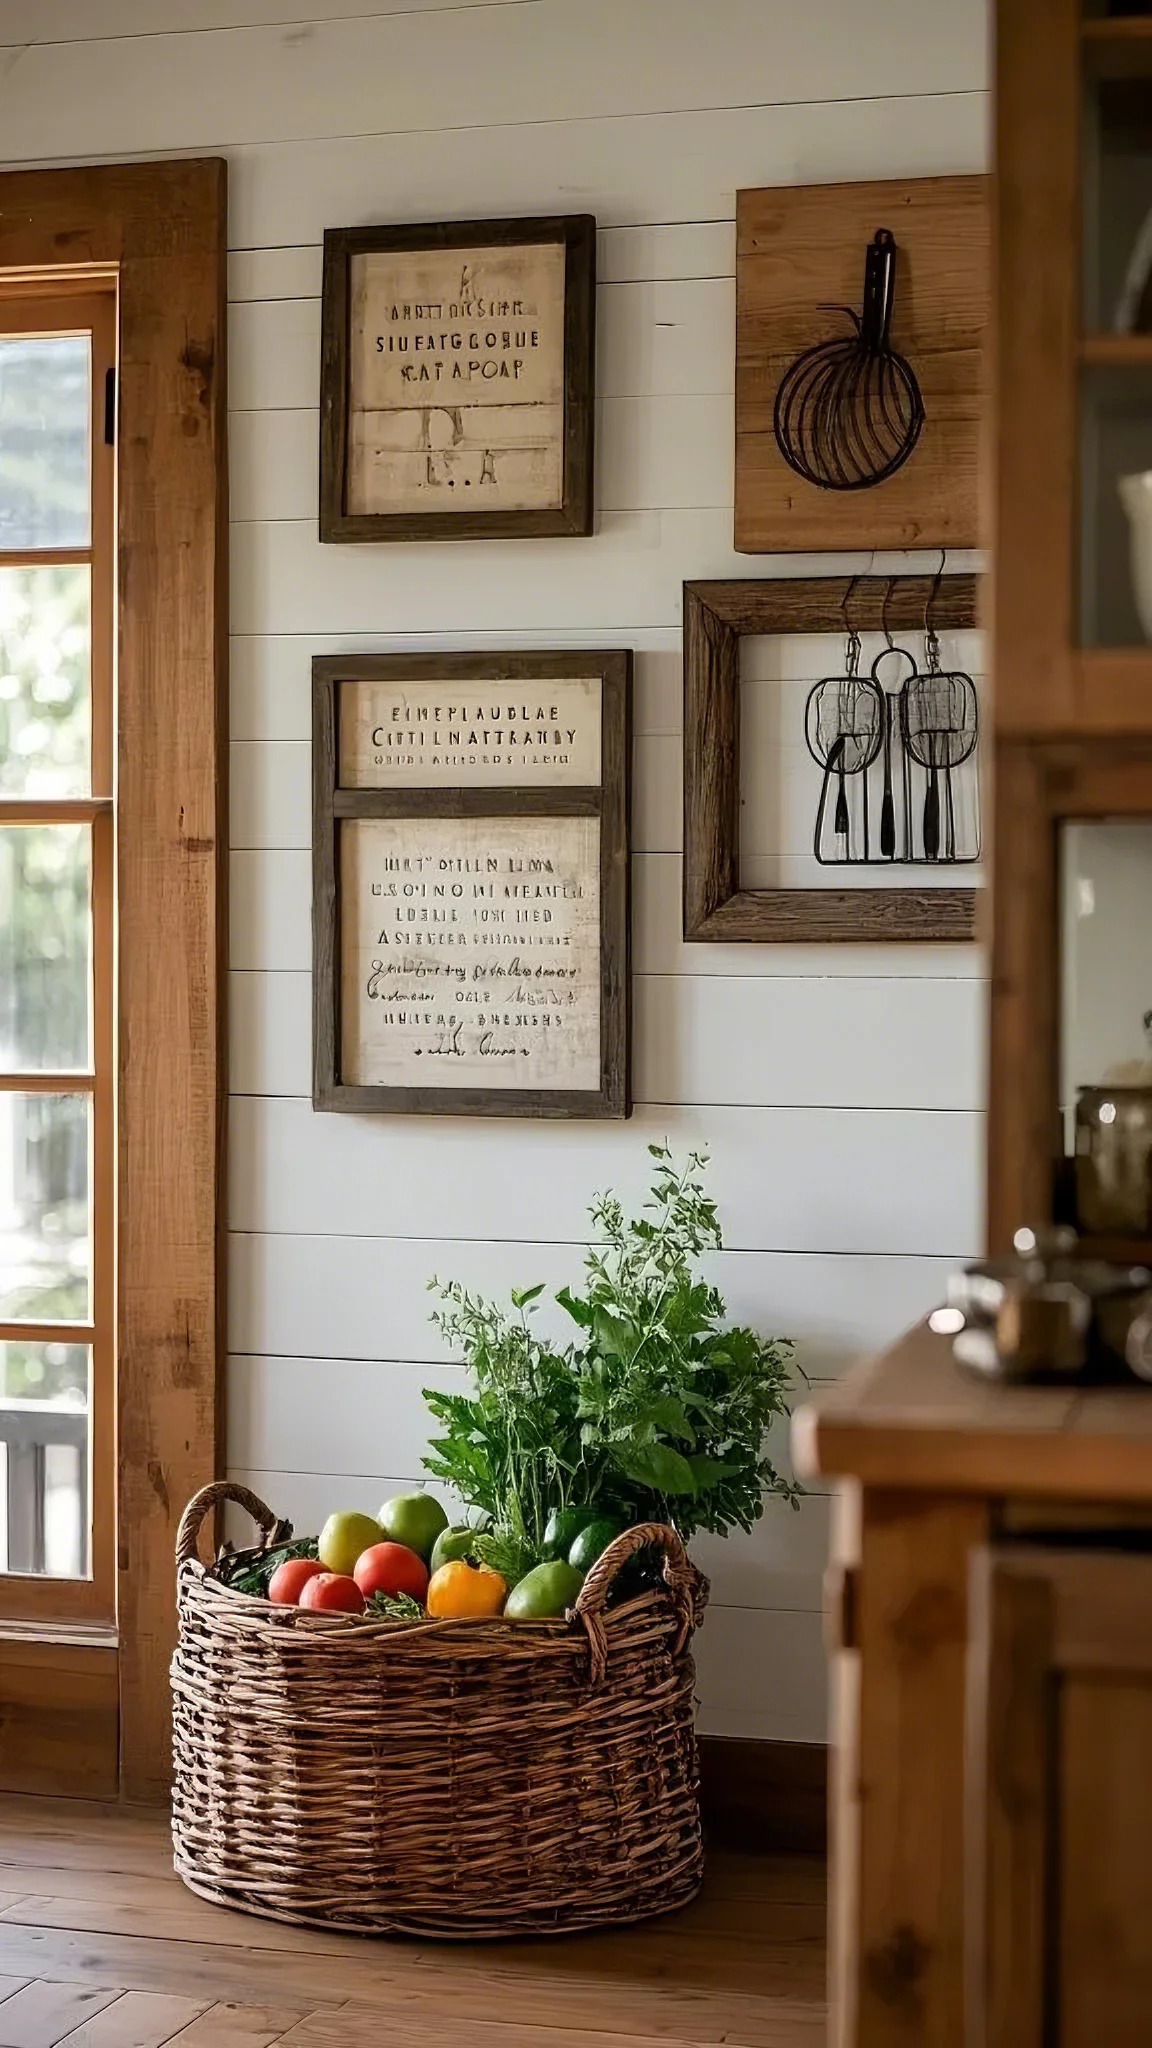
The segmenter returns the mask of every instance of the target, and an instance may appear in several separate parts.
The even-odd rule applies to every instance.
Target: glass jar
[[[1098,1235],[1115,1234],[1145,1236],[1152,1230],[1152,1086],[1119,1086],[1104,1084],[1079,1089],[1076,1110],[1076,1197],[1078,1225],[1082,1232]]]

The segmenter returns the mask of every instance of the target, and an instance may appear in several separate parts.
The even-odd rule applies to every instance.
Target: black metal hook
[[[849,615],[849,602],[860,578],[859,574],[855,573],[848,579],[842,599],[841,610],[846,639],[845,658],[845,665],[847,676],[854,679],[858,672],[862,645],[859,630],[852,625]]]
[[[945,571],[946,559],[946,549],[942,546],[940,563],[934,575],[924,606],[924,631],[926,664],[932,673],[939,668],[939,641],[932,615]]]

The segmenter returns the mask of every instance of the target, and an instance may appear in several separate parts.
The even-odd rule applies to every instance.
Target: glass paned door
[[[116,329],[114,288],[53,298],[49,288],[6,298],[0,278],[0,1618],[112,1620],[114,1609],[115,1162],[114,703],[113,681],[114,455],[107,429]]]

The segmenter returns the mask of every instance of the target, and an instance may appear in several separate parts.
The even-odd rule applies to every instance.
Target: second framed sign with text
[[[592,215],[329,230],[324,239],[320,524],[322,542],[588,535],[593,523],[594,359],[596,236]]]
[[[631,653],[583,653],[318,657],[314,662],[314,1106],[319,1109],[549,1117],[625,1117],[630,1113],[629,824]]]

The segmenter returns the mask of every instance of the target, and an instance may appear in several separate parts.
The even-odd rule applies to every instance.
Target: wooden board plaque
[[[314,1106],[319,1109],[569,1117],[622,1117],[630,1114],[628,838],[631,654],[595,653],[318,657],[314,662]]]
[[[587,534],[593,527],[595,220],[580,214],[544,219],[330,230],[324,241],[320,537],[324,542]]]
[[[739,191],[737,198],[737,300],[735,548],[748,553],[974,547],[982,541],[978,488],[978,444],[984,408],[984,340],[990,296],[989,178],[976,175]],[[881,484],[846,490],[820,488],[790,468],[774,439],[775,398],[785,371],[805,349],[851,331],[845,308],[860,312],[866,248],[879,228],[890,228],[897,245],[892,345],[909,360],[921,389],[926,417],[917,445],[903,467]]]

